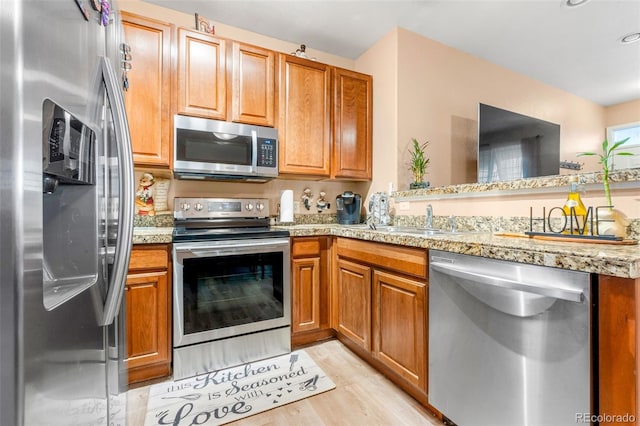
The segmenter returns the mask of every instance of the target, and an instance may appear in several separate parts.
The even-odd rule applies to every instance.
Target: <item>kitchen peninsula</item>
[[[296,225],[288,227],[292,237],[328,235],[405,246],[440,250],[537,265],[547,266],[625,278],[640,278],[640,245],[627,245],[621,246],[602,244],[590,244],[536,240],[527,238],[496,236],[489,233],[463,233],[450,234],[446,233],[426,236],[400,232],[389,232],[385,229],[373,230],[366,228],[356,228],[334,224],[323,225]]]

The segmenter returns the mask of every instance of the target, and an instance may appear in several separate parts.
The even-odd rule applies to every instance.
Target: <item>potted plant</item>
[[[609,146],[609,142],[605,139],[602,144],[602,153],[588,152],[583,152],[576,154],[579,156],[599,156],[599,164],[602,164],[603,180],[603,185],[608,209],[604,209],[598,213],[598,219],[603,223],[599,225],[599,234],[603,235],[608,234],[612,234],[621,237],[626,236],[626,228],[630,224],[625,214],[614,208],[611,197],[609,174],[614,156],[631,156],[635,154],[621,151],[617,152],[615,150],[628,141],[629,138],[626,139],[616,142]]]
[[[425,155],[425,150],[429,143],[429,141],[420,144],[416,138],[412,138],[412,145],[408,150],[410,154],[409,169],[412,172],[414,181],[410,185],[410,189],[415,189],[426,188],[429,186],[429,182],[423,181],[426,170],[430,160]]]

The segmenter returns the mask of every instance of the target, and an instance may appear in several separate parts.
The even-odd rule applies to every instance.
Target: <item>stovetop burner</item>
[[[290,232],[280,229],[272,229],[269,225],[269,203],[267,199],[232,198],[174,198],[174,212],[175,228],[173,234],[173,241],[203,241],[233,239],[288,237]]]

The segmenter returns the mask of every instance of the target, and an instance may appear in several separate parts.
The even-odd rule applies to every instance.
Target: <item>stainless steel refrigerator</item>
[[[115,5],[107,0],[0,0],[0,425],[116,425],[125,423],[126,370],[124,364],[124,289],[133,229],[133,168],[130,141],[122,94],[130,59]]]

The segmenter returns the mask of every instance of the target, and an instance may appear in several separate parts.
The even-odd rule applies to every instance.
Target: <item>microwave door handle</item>
[[[258,150],[257,131],[255,130],[251,130],[252,146],[252,153],[253,153],[252,157],[251,172],[253,173],[257,173],[257,166]]]
[[[118,218],[119,224],[113,267],[104,307],[104,312],[101,325],[110,325],[118,314],[125,287],[128,266],[133,234],[134,204],[134,179],[132,149],[123,96],[120,87],[119,81],[108,58],[104,57],[100,60],[107,96],[110,102],[113,115],[113,123],[117,149],[118,167],[120,178],[120,193]]]

